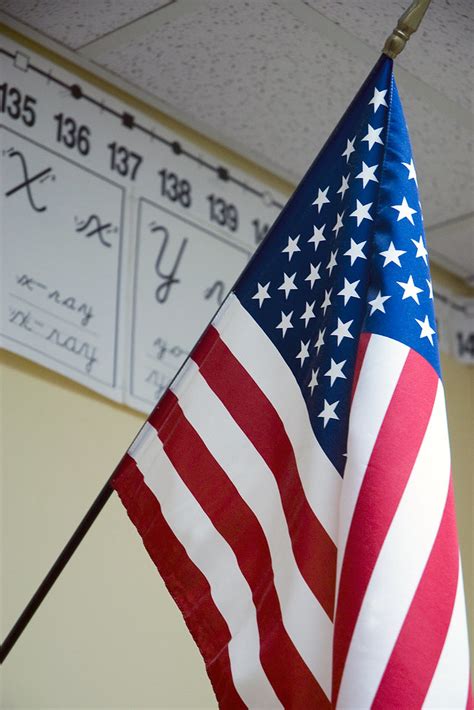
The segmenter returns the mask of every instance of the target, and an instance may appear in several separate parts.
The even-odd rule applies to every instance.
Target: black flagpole
[[[53,565],[43,580],[20,616],[8,634],[0,648],[0,665],[4,661],[57,579],[84,538],[90,528],[104,507],[113,492],[111,482],[115,471],[103,487],[69,540],[66,544]]]

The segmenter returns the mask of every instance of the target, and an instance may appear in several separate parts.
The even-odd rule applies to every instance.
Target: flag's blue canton
[[[362,330],[378,333],[403,342],[420,353],[440,372],[429,274],[415,170],[406,126],[392,71],[392,60],[382,57],[277,221],[262,247],[234,289],[237,297],[275,344],[296,377],[308,407],[314,431],[321,445],[340,473],[344,470],[350,400],[358,341]]]

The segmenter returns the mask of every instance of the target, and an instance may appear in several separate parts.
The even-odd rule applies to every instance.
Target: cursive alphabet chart
[[[81,381],[84,377],[104,392],[116,389],[118,381],[118,336],[123,235],[122,231],[125,191],[122,186],[6,127],[1,127],[2,157],[5,168],[2,177],[4,200],[2,222],[4,267],[3,290],[2,338],[6,347],[68,375],[74,372]]]
[[[172,131],[66,70],[8,38],[0,37],[0,111],[2,295],[0,345],[109,397],[148,413],[166,388],[282,208],[286,196],[268,191],[268,186],[233,166],[225,165],[193,143],[183,141]]]
[[[130,375],[130,396],[149,405],[158,399],[177,370],[182,364],[207,323],[220,305],[250,256],[250,250],[171,210],[141,197],[139,204],[135,262],[132,326],[133,330]],[[180,315],[176,318],[159,318],[163,309]]]

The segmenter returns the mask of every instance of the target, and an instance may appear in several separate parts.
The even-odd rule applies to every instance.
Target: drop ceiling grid
[[[204,10],[179,18],[136,40],[98,57],[97,61],[119,75],[240,142],[251,152],[261,153],[281,166],[287,172],[298,178],[305,171],[312,156],[334,127],[334,117],[339,118],[368,71],[364,63],[338,51],[334,45],[321,38],[314,30],[307,29],[270,0],[261,0],[257,3],[235,3],[228,0],[216,0]]]
[[[417,34],[397,61],[400,65],[465,108],[471,109],[474,92],[474,19],[472,0],[432,0]],[[348,2],[348,0],[298,0],[326,16],[375,49],[381,48],[388,34],[410,3],[405,0],[363,0],[363,2]]]
[[[326,39],[313,29],[306,26],[271,0],[264,0],[254,3],[214,0],[200,10],[165,23],[159,28],[98,57],[98,63],[179,109],[246,148],[246,154],[261,156],[295,179],[302,175],[331,132],[368,72],[367,64]],[[471,210],[470,132],[452,122],[448,125],[444,116],[415,97],[403,95],[417,162],[427,225],[454,218]]]
[[[472,211],[472,203],[474,188],[474,182],[472,156],[472,133],[453,121],[448,122],[443,114],[418,97],[404,93],[401,97],[408,126],[415,163],[417,168],[420,197],[423,207],[425,223],[428,227],[454,219]]]
[[[449,224],[444,227],[439,227],[429,233],[429,238],[430,258],[443,266],[449,270],[452,270],[467,279],[471,285],[474,285],[474,244],[472,227],[474,223],[473,215],[472,214],[459,224]]]
[[[324,143],[370,69],[370,62],[364,61],[364,53],[353,56],[350,43],[336,44],[322,34],[318,21],[322,14],[367,45],[378,49],[406,6],[408,0],[361,0],[357,4],[344,0],[206,0],[194,6],[181,0],[112,0],[35,0],[2,0],[2,7],[42,32],[76,49],[112,31],[105,45],[95,44],[98,64],[157,98],[178,115],[186,115],[236,147],[246,155],[297,181]],[[412,139],[427,227],[472,212],[473,179],[472,160],[472,133],[430,104],[427,98],[401,81],[403,102]],[[470,0],[434,0],[418,33],[396,63],[467,109],[471,101],[473,51],[469,37],[473,16]],[[442,244],[438,233],[435,245],[453,260],[471,255],[471,271],[474,271],[474,258],[471,229]],[[143,34],[129,34],[127,24],[154,10],[153,21]],[[297,4],[308,9],[309,21],[298,20],[292,12]],[[171,17],[159,9],[171,5],[183,8],[183,14]]]
[[[1,0],[0,8],[5,12],[71,48],[75,49],[135,20],[144,15],[169,4],[169,0],[100,0],[44,0]]]

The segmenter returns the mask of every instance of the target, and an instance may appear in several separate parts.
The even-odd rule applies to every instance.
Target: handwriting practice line
[[[67,324],[68,325],[78,329],[83,333],[90,334],[97,338],[99,336],[97,332],[89,329],[85,330],[83,326],[78,325],[65,319],[30,301],[13,293],[9,292],[9,296],[23,302],[31,307],[41,311],[52,317],[57,319]]]

